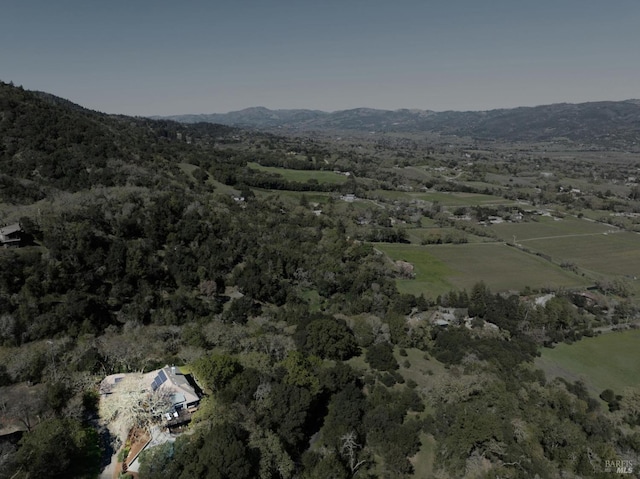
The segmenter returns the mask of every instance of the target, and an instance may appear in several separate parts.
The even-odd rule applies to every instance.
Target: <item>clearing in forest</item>
[[[623,394],[625,388],[640,386],[640,347],[640,330],[629,330],[622,332],[613,332],[590,338],[586,338],[572,344],[561,343],[552,348],[542,348],[541,356],[535,360],[535,365],[544,371],[549,379],[556,377],[562,377],[571,382],[583,380],[591,394],[596,397],[605,389],[611,389],[617,394]]]

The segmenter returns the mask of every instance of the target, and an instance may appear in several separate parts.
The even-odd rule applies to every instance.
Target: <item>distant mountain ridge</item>
[[[232,126],[262,129],[284,129],[298,131],[327,130],[351,130],[385,132],[429,132],[491,140],[520,141],[545,141],[565,139],[580,143],[611,147],[623,147],[631,145],[640,145],[640,100],[604,101],[573,104],[565,103],[484,111],[452,111],[438,112],[427,110],[387,110],[360,108],[330,112],[303,109],[273,110],[262,107],[255,107],[223,114],[176,115],[163,118],[185,123],[210,122]]]

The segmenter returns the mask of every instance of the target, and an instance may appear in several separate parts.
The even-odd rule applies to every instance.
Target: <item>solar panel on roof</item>
[[[160,385],[164,383],[167,379],[167,377],[164,372],[163,370],[160,370],[157,377],[159,380],[158,384]]]
[[[155,391],[157,390],[159,386],[156,381],[157,380],[154,380],[151,385],[152,390]]]

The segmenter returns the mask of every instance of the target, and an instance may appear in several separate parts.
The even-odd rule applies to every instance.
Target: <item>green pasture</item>
[[[448,279],[448,277],[457,273],[446,264],[429,253],[426,246],[399,244],[386,244],[378,243],[375,247],[382,251],[393,260],[403,260],[411,263],[414,267],[415,279],[397,279],[398,288],[401,292],[413,294],[417,295],[422,294],[426,296],[435,298],[438,295],[456,288]]]
[[[597,207],[594,209],[586,209],[580,210],[584,217],[597,221],[599,221],[604,218],[613,221],[616,217],[612,216],[611,211],[602,209],[598,209]],[[595,200],[594,203],[599,204]]]
[[[414,199],[432,202],[437,202],[444,206],[452,207],[484,205],[495,205],[499,204],[504,205],[516,204],[514,201],[508,200],[498,196],[474,193],[454,192],[427,192],[423,193],[410,193],[409,195]]]
[[[640,330],[628,330],[630,331],[608,333],[592,338],[586,338],[573,344],[559,344],[552,349],[544,348],[540,357],[535,360],[535,365],[546,373],[548,378],[557,377],[562,377],[572,382],[578,380],[584,381],[592,395],[596,397],[605,389],[609,388],[618,394],[624,394],[624,388],[640,386]]]
[[[210,174],[205,182],[214,187],[216,193],[235,195],[239,194],[240,192],[232,187],[223,183],[217,181],[213,179],[213,178]],[[182,163],[178,164],[179,169],[192,178],[195,170],[199,168],[199,166],[188,163]]]
[[[611,230],[613,227],[584,219],[580,219],[570,216],[560,219],[548,216],[536,216],[536,221],[530,221],[518,223],[502,223],[489,226],[499,237],[506,241],[512,241],[515,234],[516,242],[519,243],[538,238],[551,238],[567,236],[597,234],[601,234]]]
[[[317,203],[322,206],[328,203],[330,198],[337,195],[334,193],[327,193],[308,191],[303,192],[299,191],[283,190],[268,190],[256,188],[251,188],[257,196],[266,197],[278,197],[283,200],[287,199],[295,203],[299,204],[303,196],[307,198],[308,204]]]
[[[401,170],[404,176],[413,179],[431,179],[433,176],[433,172],[427,171],[424,167],[412,166],[407,166]],[[397,168],[396,171],[397,173]]]
[[[311,179],[315,179],[320,183],[341,184],[346,182],[349,177],[330,171],[308,170],[299,170],[275,167],[267,167],[251,161],[248,165],[251,169],[281,175],[286,181],[305,182]]]
[[[373,190],[369,195],[370,198],[379,198],[383,200],[393,200],[391,201],[399,200],[410,201],[412,198],[410,193],[402,191],[392,190]]]
[[[416,382],[418,390],[429,387],[432,384],[434,376],[439,376],[448,374],[448,370],[445,368],[444,364],[431,357],[427,360],[425,352],[415,348],[406,348],[407,357],[399,355],[399,348],[394,348],[394,355],[400,366],[399,372],[405,380],[412,380]],[[404,364],[405,359],[409,361],[411,367],[405,368]],[[426,408],[431,408],[427,400]]]
[[[459,181],[458,183],[474,188],[479,189],[484,189],[488,188],[491,189],[502,188],[502,185],[498,185],[491,183],[482,181],[470,180],[467,180],[463,181]],[[503,201],[509,201],[504,199],[503,199]]]
[[[414,264],[415,280],[397,279],[399,291],[417,295],[422,294],[433,298],[453,289],[471,289],[478,281],[483,281],[494,291],[521,290],[528,286],[534,289],[548,288],[553,289],[565,287],[582,287],[588,284],[586,279],[552,264],[537,256],[529,254],[501,243],[470,243],[461,245],[429,245],[423,246],[399,244],[377,244],[376,247],[394,260],[404,260]]]
[[[470,206],[507,205],[514,205],[518,203],[498,196],[474,193],[433,191],[427,192],[410,192],[390,190],[376,190],[371,193],[372,198],[376,196],[388,200],[403,200],[407,201],[414,200],[420,200],[430,202],[437,202],[443,206],[448,207]]]
[[[437,227],[437,225],[436,221],[428,217],[424,216],[420,219],[420,224],[422,228],[426,228]]]
[[[627,232],[616,232],[616,233],[582,236],[568,236],[555,238],[524,241],[523,246],[549,255],[557,262],[566,261],[575,263],[578,267],[596,274],[611,275],[624,275],[632,277],[640,276],[640,234]]]

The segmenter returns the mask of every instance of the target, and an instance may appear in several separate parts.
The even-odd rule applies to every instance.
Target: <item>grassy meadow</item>
[[[315,179],[320,183],[341,184],[346,182],[348,178],[347,176],[330,171],[308,170],[299,170],[275,167],[266,167],[253,162],[247,164],[252,169],[270,173],[274,173],[280,175],[287,181],[305,182],[311,179]]]
[[[556,261],[571,261],[584,270],[594,273],[614,276],[621,275],[633,277],[640,275],[640,234],[620,231],[615,233],[572,237],[568,236],[557,238],[531,240],[523,243],[523,246],[548,254]]]
[[[453,208],[463,206],[469,206],[508,205],[514,205],[518,203],[498,196],[474,193],[434,191],[424,192],[410,192],[394,190],[376,190],[371,193],[372,196],[377,196],[386,200],[401,200],[405,201],[418,200],[430,202],[436,202],[445,207]]]
[[[415,199],[432,202],[437,202],[446,207],[452,207],[485,205],[505,205],[516,204],[516,202],[497,196],[475,193],[453,192],[427,192],[425,193],[411,193],[410,196]]]
[[[612,230],[611,226],[591,221],[568,216],[562,219],[546,216],[537,217],[537,221],[533,221],[517,223],[502,223],[491,226],[491,229],[502,239],[506,241],[512,241],[515,234],[517,243],[530,241],[543,238],[554,239],[560,237],[569,237],[574,238],[578,235],[601,235]]]
[[[577,287],[585,286],[589,283],[586,279],[552,264],[539,257],[525,253],[515,248],[499,243],[470,243],[461,245],[432,245],[424,246],[397,244],[377,244],[376,248],[384,252],[393,260],[404,260],[414,264],[415,280],[398,279],[398,288],[404,293],[421,294],[433,298],[452,289],[471,289],[476,282],[483,281],[494,291],[521,290],[528,286],[534,289],[546,288]]]
[[[303,192],[299,191],[281,190],[269,190],[256,188],[252,188],[257,197],[258,196],[265,198],[269,197],[274,198],[286,199],[296,204],[299,204],[304,196],[309,204],[318,203],[318,205],[324,205],[328,203],[330,198],[335,195],[331,193],[327,193],[308,191]]]
[[[626,387],[635,386],[640,386],[640,330],[628,330],[630,331],[608,333],[592,338],[586,338],[573,344],[559,344],[552,349],[546,348],[542,349],[542,354],[535,362],[536,366],[546,372],[548,378],[557,377],[562,377],[570,381],[583,380],[592,394],[596,397],[605,389],[609,388],[621,395]]]

